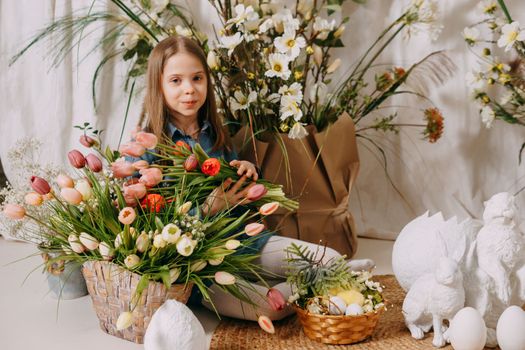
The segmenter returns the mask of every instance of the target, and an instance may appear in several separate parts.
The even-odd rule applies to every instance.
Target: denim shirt
[[[237,154],[234,149],[230,152],[224,149],[219,149],[212,151],[213,146],[215,142],[215,133],[208,120],[204,121],[197,140],[193,139],[191,136],[187,135],[170,122],[168,122],[166,129],[167,135],[171,135],[171,139],[174,143],[178,141],[183,141],[193,148],[198,142],[204,150],[210,157],[219,158],[224,158],[228,163],[233,160],[237,159]],[[144,155],[138,158],[130,157],[126,157],[126,161],[134,162],[140,160],[145,160],[150,164],[155,163],[159,158],[153,154],[146,152]]]

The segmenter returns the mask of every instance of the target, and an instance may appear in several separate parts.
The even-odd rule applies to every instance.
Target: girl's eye
[[[178,83],[180,80],[177,78],[173,78],[175,79],[172,79],[173,84],[174,83]]]
[[[198,81],[202,80],[202,77],[200,76],[196,76],[195,78],[194,76],[194,81]]]

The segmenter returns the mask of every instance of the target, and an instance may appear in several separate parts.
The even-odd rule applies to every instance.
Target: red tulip
[[[36,192],[41,195],[45,195],[49,193],[51,190],[49,183],[44,179],[36,176],[32,176],[30,180],[31,182],[31,186],[35,192]]]
[[[124,162],[123,160],[112,163],[111,168],[114,177],[119,178],[124,178],[133,175],[135,171],[135,169],[132,164],[132,163],[125,161]]]
[[[141,203],[143,208],[150,208],[148,209],[152,212],[156,212],[157,213],[161,211],[165,204],[164,198],[161,195],[157,194],[147,194]]]
[[[251,187],[248,191],[247,196],[246,198],[251,201],[256,201],[263,197],[268,191],[264,185],[260,184],[255,184],[255,185]]]
[[[91,171],[95,172],[96,173],[100,172],[102,169],[102,162],[97,156],[93,154],[88,154],[90,155],[87,155],[85,159],[86,159],[87,165]]]
[[[147,149],[153,149],[156,147],[158,140],[156,135],[151,133],[143,132],[137,132],[135,136],[136,141]]]
[[[205,160],[202,165],[201,167],[201,171],[205,174],[209,176],[214,176],[218,174],[220,170],[220,163],[218,159],[214,158],[210,158],[206,160]]]
[[[24,218],[26,212],[24,208],[24,207],[21,206],[16,204],[6,204],[3,210],[4,214],[11,219],[19,220],[20,219]]]
[[[147,187],[151,187],[155,186],[161,182],[163,176],[162,171],[158,168],[146,168],[148,169],[143,169],[138,172],[142,175],[139,180],[140,182],[145,184]]]
[[[191,154],[184,162],[183,166],[186,171],[194,171],[198,166],[198,161],[195,155]]]
[[[274,288],[270,288],[267,293],[267,300],[272,310],[277,311],[283,310],[286,306],[286,302],[283,295],[279,290]]]
[[[123,144],[119,147],[119,152],[123,155],[134,157],[139,157],[143,155],[146,151],[146,149],[144,146],[137,142],[131,142]]]
[[[190,151],[191,151],[191,147],[185,142],[181,140],[180,140],[175,143],[175,149],[174,154],[178,156],[183,156],[185,152],[184,152],[185,150]]]
[[[96,140],[86,135],[82,135],[79,140],[80,143],[84,146],[88,148],[89,148],[96,144]]]
[[[86,163],[86,161],[82,153],[77,150],[73,150],[68,153],[68,157],[70,164],[74,167],[78,169],[80,169],[84,167]]]

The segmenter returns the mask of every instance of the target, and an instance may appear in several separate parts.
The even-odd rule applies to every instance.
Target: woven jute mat
[[[428,333],[423,340],[416,340],[412,338],[404,323],[401,309],[405,294],[397,282],[394,276],[390,275],[376,276],[373,279],[385,286],[384,296],[388,303],[388,310],[383,314],[373,335],[365,341],[350,345],[327,345],[308,339],[304,334],[296,316],[291,316],[283,320],[274,322],[275,334],[271,335],[263,331],[256,322],[243,321],[225,318],[222,320],[212,336],[210,350],[275,350],[279,349],[294,350],[342,349],[363,350],[400,350],[437,349],[432,346],[432,333]],[[453,348],[449,345],[442,350],[450,350]]]

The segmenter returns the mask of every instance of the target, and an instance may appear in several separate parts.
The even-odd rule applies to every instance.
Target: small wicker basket
[[[377,310],[358,316],[332,315],[313,314],[295,305],[293,306],[303,327],[303,331],[307,337],[313,340],[327,344],[350,344],[362,341],[371,336],[378,323],[380,316],[384,310],[384,306]]]
[[[169,290],[161,282],[150,282],[147,288],[143,291],[140,299],[133,312],[133,322],[131,326],[119,332],[116,328],[116,321],[121,313],[130,310],[130,303],[141,277],[140,275],[131,272],[113,263],[104,261],[89,261],[83,264],[82,272],[86,281],[87,287],[102,330],[111,335],[137,343],[142,344],[146,329],[155,311],[168,299],[174,299],[185,304],[190,296],[193,284],[173,284]]]

